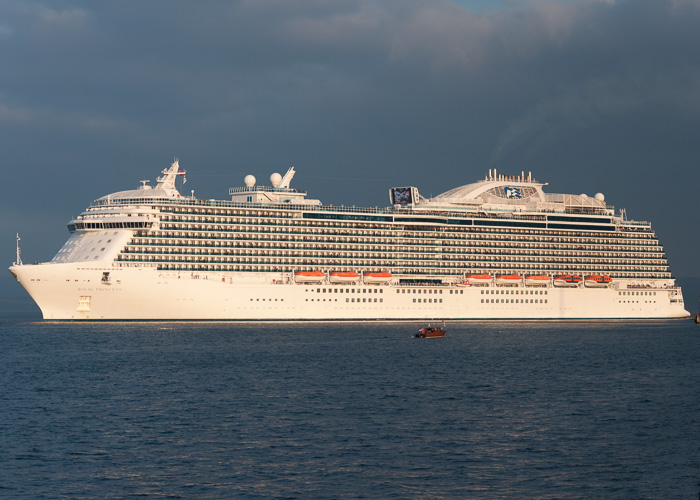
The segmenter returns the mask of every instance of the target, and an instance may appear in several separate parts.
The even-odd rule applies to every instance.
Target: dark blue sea
[[[0,440],[0,497],[14,499],[189,498],[552,498],[697,499],[700,488],[700,327],[687,320],[668,321],[504,322],[448,322],[444,339],[413,339],[420,323],[42,323],[35,314],[7,313],[0,319]]]

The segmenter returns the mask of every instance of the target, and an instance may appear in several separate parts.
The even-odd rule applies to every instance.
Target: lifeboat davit
[[[509,275],[496,275],[496,284],[501,285],[512,286],[520,284],[522,280],[522,276],[515,274]]]
[[[580,282],[581,284],[582,278],[578,275],[562,275],[554,277],[553,282],[554,286],[561,287],[576,287]]]
[[[364,282],[368,284],[377,283],[386,283],[390,281],[392,277],[391,273],[383,272],[369,272],[363,274],[363,278]]]
[[[550,277],[546,275],[534,275],[530,276],[526,276],[524,281],[526,286],[547,286],[550,281]]]
[[[584,285],[587,287],[606,287],[612,283],[612,277],[605,275],[589,275],[584,280]]]
[[[332,283],[352,283],[356,282],[359,278],[359,274],[355,272],[329,272],[329,281]]]
[[[321,282],[325,280],[325,273],[318,271],[298,271],[294,273],[295,282],[300,283],[316,283]]]
[[[492,277],[488,274],[474,274],[466,276],[467,283],[471,285],[489,285],[492,281]]]

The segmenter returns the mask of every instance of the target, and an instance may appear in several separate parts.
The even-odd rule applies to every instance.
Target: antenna
[[[16,235],[16,259],[17,259],[14,265],[20,266],[22,265],[21,256],[20,258],[21,253],[20,244],[19,245],[20,239],[18,232]]]

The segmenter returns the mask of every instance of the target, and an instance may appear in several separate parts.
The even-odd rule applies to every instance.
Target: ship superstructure
[[[326,205],[289,186],[295,171],[271,175],[271,186],[258,186],[253,175],[245,177],[245,186],[228,190],[232,200],[207,200],[181,195],[175,183],[184,173],[176,159],[151,188],[145,180],[138,189],[105,195],[67,225],[71,236],[51,262],[33,266],[17,265],[9,268],[38,304],[46,319],[283,319],[540,318],[655,318],[687,316],[680,289],[676,287],[663,251],[650,223],[630,221],[607,204],[603,195],[547,194],[530,173],[511,176],[489,171],[485,178],[426,200],[414,186],[391,188],[389,208],[361,208]]]

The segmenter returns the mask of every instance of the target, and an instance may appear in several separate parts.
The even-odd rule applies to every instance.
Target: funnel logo
[[[504,189],[506,198],[517,199],[521,199],[522,195],[520,189],[518,188],[509,187],[505,187]]]

